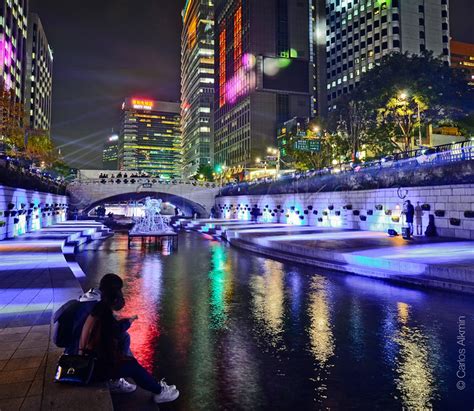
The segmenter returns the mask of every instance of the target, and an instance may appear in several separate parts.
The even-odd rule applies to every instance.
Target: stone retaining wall
[[[68,201],[68,197],[65,196],[14,188],[0,185],[0,240],[17,237],[27,232],[32,232],[44,227],[66,220]]]
[[[418,201],[423,208],[423,232],[427,227],[430,214],[434,215],[438,235],[466,239],[474,239],[474,184],[461,184],[426,187],[393,188],[387,189],[291,194],[277,194],[216,197],[216,208],[222,218],[250,220],[252,210],[256,205],[260,210],[259,221],[287,223],[296,225],[330,227],[380,231],[395,229],[399,234],[405,223],[405,218],[402,213],[404,200],[409,199],[415,207]]]

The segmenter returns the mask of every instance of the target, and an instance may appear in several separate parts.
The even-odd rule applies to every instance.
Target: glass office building
[[[187,0],[182,14],[183,20],[183,28],[181,42],[181,105],[183,144],[183,177],[190,177],[196,174],[200,165],[212,164],[213,107],[214,91],[214,23],[213,18],[214,6],[212,1],[192,0]]]
[[[122,128],[119,141],[119,169],[126,171],[140,171],[166,178],[180,177],[182,164],[181,159],[181,146],[180,107],[179,103],[157,101],[140,98],[127,98],[124,102],[122,108]]]
[[[216,3],[215,22],[215,62],[216,82],[214,132],[214,153],[216,165],[225,166],[236,174],[256,166],[258,157],[265,157],[268,147],[276,147],[277,126],[294,117],[311,117],[313,113],[314,78],[313,53],[313,12],[311,0],[292,1],[288,0],[221,0]]]
[[[41,130],[51,130],[51,125],[52,86],[53,76],[53,53],[50,47],[42,24],[38,15],[30,12],[28,24],[26,89],[25,98],[25,109],[29,122],[30,128]]]
[[[385,56],[394,52],[417,54],[427,51],[432,52],[434,56],[443,58],[448,64],[450,59],[449,40],[449,7],[448,0],[316,0],[316,18],[315,37],[318,51],[322,49],[326,54],[318,54],[318,66],[320,71],[320,78],[326,77],[326,83],[318,84],[319,101],[327,105],[320,110],[325,113],[332,108],[339,97],[351,91],[359,82],[361,75],[372,68]]]

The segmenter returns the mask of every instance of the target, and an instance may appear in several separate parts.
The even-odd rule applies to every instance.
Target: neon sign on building
[[[148,100],[136,99],[132,99],[132,105],[134,109],[141,110],[152,110],[154,105],[153,101]]]

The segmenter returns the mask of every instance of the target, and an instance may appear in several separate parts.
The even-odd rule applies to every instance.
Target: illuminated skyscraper
[[[113,135],[109,137],[104,145],[103,152],[103,170],[118,170],[118,163],[119,141],[119,135]]]
[[[267,154],[267,147],[276,147],[277,125],[294,117],[311,117],[313,113],[313,20],[311,0],[294,1],[288,0],[221,0],[216,3],[215,21],[216,89],[215,101],[214,141],[215,165],[226,166],[236,173],[254,165],[258,156],[262,158]]]
[[[30,12],[28,22],[27,55],[26,85],[25,96],[25,109],[29,122],[29,126],[34,129],[47,130],[51,129],[52,80],[53,60],[53,54],[49,44],[39,16]]]
[[[214,26],[213,16],[214,8],[212,1],[192,0],[187,0],[182,14],[183,18],[183,28],[181,42],[181,106],[183,141],[183,177],[189,177],[196,174],[200,164],[211,164],[212,160],[213,101],[214,95]]]
[[[449,22],[448,15],[449,9],[448,0],[315,0],[317,13],[315,36],[318,50],[323,50],[323,54],[318,54],[318,64],[320,72],[325,72],[327,81],[318,85],[319,99],[321,103],[327,102],[327,107],[330,111],[338,97],[351,91],[358,83],[362,74],[373,67],[385,55],[395,52],[417,54],[428,50],[448,62],[450,58],[449,43]],[[327,111],[324,106],[321,111]]]
[[[127,98],[122,107],[123,114],[122,129],[119,141],[119,168],[126,171],[133,170],[141,171],[167,178],[179,177],[181,173],[181,148],[180,107],[179,103],[157,101],[139,98]]]
[[[461,42],[451,39],[450,43],[451,53],[451,67],[457,69],[462,70],[465,72],[469,85],[474,86],[474,44],[470,43]]]
[[[13,91],[19,101],[23,102],[24,98],[26,67],[27,30],[28,24],[27,18],[28,14],[28,0],[0,0],[0,75],[6,88]]]

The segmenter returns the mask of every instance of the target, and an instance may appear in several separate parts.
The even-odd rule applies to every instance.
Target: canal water
[[[105,242],[88,244],[78,255],[78,261],[87,275],[84,286],[96,286],[103,273],[115,272],[124,279],[127,304],[123,315],[139,315],[139,320],[131,327],[132,349],[139,361],[159,378],[166,376],[167,382],[178,385],[181,396],[171,409],[190,410],[254,410],[261,409],[284,410],[373,410],[429,409],[446,410],[473,410],[474,403],[474,302],[472,297],[451,293],[409,288],[360,277],[327,272],[312,267],[280,262],[239,250],[196,233],[180,234],[180,249],[174,253],[136,244],[128,251],[126,236],[118,234]]]

